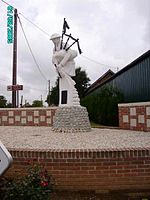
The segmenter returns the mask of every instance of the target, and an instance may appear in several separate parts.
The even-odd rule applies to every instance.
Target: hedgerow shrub
[[[103,87],[99,93],[97,93],[87,96],[83,99],[81,101],[81,105],[87,107],[87,108],[89,115],[90,120],[96,123],[102,124],[103,125],[114,126],[118,126],[118,103],[123,102],[123,94],[116,89],[117,88],[109,87]]]

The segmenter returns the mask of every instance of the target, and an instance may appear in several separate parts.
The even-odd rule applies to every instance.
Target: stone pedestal
[[[65,107],[59,107],[56,111],[54,118],[53,127],[53,131],[58,132],[86,132],[91,131],[91,128],[88,115],[87,109],[84,107],[78,106],[74,106],[70,107],[66,106],[67,107],[63,106]]]

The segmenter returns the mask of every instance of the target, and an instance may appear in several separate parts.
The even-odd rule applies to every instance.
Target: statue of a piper
[[[78,93],[75,87],[75,81],[71,78],[76,75],[75,74],[75,64],[74,60],[77,56],[77,51],[71,49],[71,45],[72,47],[76,42],[77,44],[80,55],[82,53],[79,44],[79,39],[75,39],[71,34],[66,34],[66,29],[70,29],[65,19],[64,20],[63,28],[62,35],[62,36],[56,33],[52,34],[50,39],[54,44],[53,54],[52,61],[54,65],[59,76],[59,106],[56,111],[54,117],[52,130],[56,132],[76,132],[91,131],[91,128],[89,120],[87,111],[85,107],[80,106],[80,102],[79,98]],[[64,44],[63,40],[63,36],[67,36],[66,42]],[[72,44],[68,46],[68,42],[70,39],[73,40]]]
[[[78,57],[77,56],[77,51],[70,48],[73,44],[77,43],[78,45],[79,53],[82,53],[80,48],[79,45],[79,39],[76,39],[71,36],[71,34],[69,35],[66,34],[66,29],[68,28],[69,30],[69,27],[65,19],[64,20],[63,28],[62,35],[62,36],[56,33],[52,34],[50,39],[54,44],[53,54],[52,61],[56,69],[59,76],[59,106],[80,106],[79,98],[78,95],[77,91],[75,87],[75,83],[73,79],[71,77],[75,76],[75,65],[74,58]],[[65,44],[63,41],[63,39],[64,35],[68,37],[68,38]],[[69,46],[68,43],[69,39],[73,39],[73,43]]]

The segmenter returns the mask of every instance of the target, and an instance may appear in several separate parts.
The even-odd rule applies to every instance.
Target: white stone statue
[[[75,76],[75,65],[74,58],[77,57],[77,51],[70,49],[66,51],[64,48],[63,50],[63,48],[65,44],[63,42],[61,45],[61,37],[59,34],[55,33],[53,34],[52,34],[50,39],[54,44],[53,54],[52,58],[52,62],[55,66],[58,74],[59,76],[59,106],[80,106],[80,102],[79,97],[77,91],[75,87],[75,81],[70,77]]]

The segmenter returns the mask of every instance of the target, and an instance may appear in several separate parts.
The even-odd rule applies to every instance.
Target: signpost
[[[7,8],[7,43],[9,44],[13,43],[13,7],[9,5]]]
[[[17,107],[19,107],[19,90],[23,90],[23,85],[17,85],[19,84],[15,85],[8,85],[7,87],[7,91],[17,92]]]
[[[7,90],[10,91],[12,91],[12,105],[14,108],[19,105],[19,90],[23,90],[23,85],[18,85],[17,82],[17,19],[18,15],[17,13],[17,9],[14,9],[10,4],[7,8],[7,43],[9,44],[13,43],[13,63],[12,80],[12,85],[7,86]],[[17,106],[16,103],[16,94],[17,96]]]
[[[17,11],[17,9],[14,9],[14,35],[13,50],[13,68],[12,81],[12,85],[17,85],[17,14],[18,16]],[[14,90],[12,90],[12,104],[15,109],[16,106],[16,91]]]
[[[10,166],[13,160],[12,157],[4,145],[0,142],[0,176],[6,172],[6,171]]]
[[[23,90],[23,85],[8,85],[7,87],[7,91],[14,91]]]

